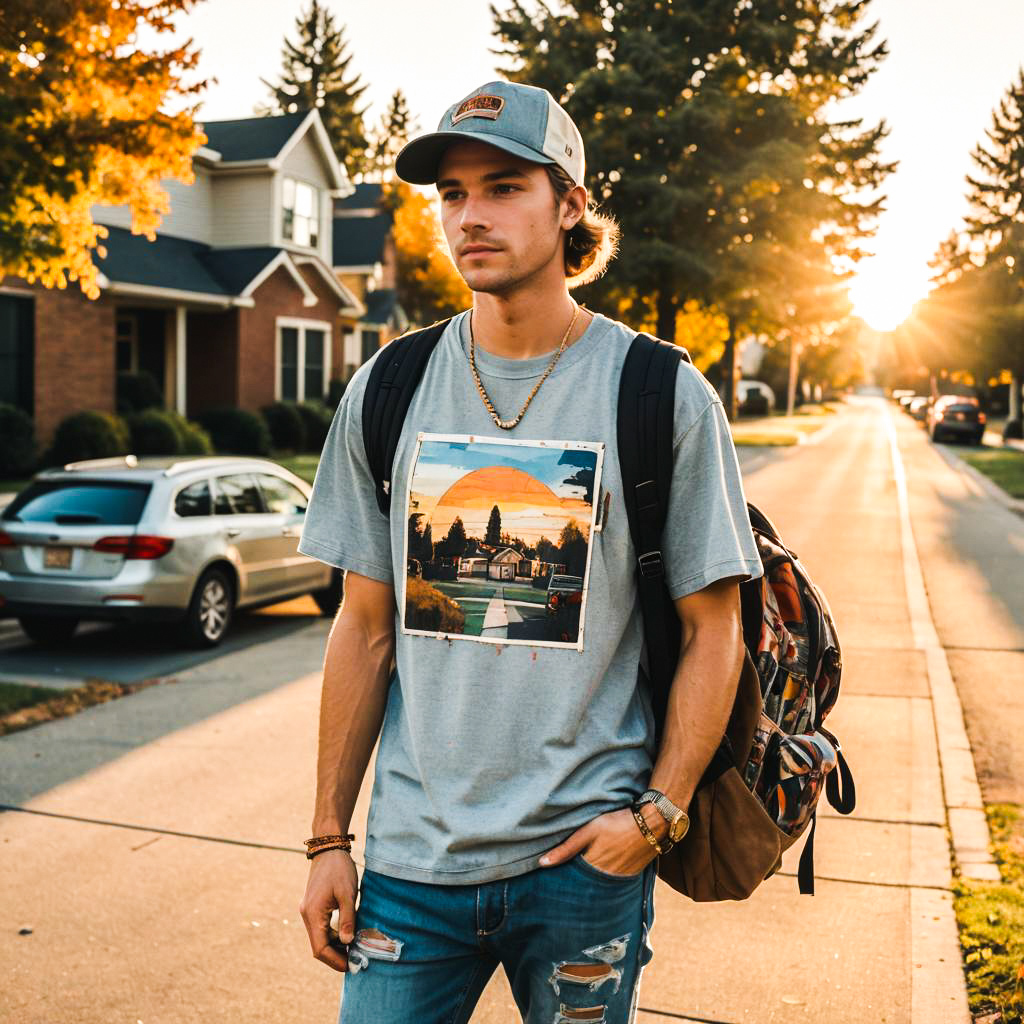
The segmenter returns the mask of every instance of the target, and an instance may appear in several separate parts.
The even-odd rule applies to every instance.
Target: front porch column
[[[186,308],[180,305],[176,307],[175,334],[175,408],[182,416],[186,415]]]

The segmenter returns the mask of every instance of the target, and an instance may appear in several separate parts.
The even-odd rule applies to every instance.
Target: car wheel
[[[933,429],[931,436],[934,443],[939,443],[941,439],[941,432],[937,429]]]
[[[23,630],[33,642],[41,646],[53,646],[68,641],[76,630],[80,620],[76,618],[53,617],[33,615],[19,616],[19,622]]]
[[[337,612],[342,600],[344,589],[344,574],[342,570],[335,568],[332,572],[331,582],[328,586],[317,591],[313,591],[311,595],[316,603],[322,615],[326,617],[333,617]]]
[[[220,643],[227,631],[232,618],[234,602],[234,590],[232,582],[225,570],[214,568],[203,573],[196,585],[182,627],[183,638],[189,646],[200,648],[214,647]]]

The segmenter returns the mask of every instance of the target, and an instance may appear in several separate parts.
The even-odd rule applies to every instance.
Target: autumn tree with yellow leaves
[[[393,181],[386,185],[385,204],[392,212],[394,217],[393,236],[396,252],[399,300],[404,310],[414,324],[426,325],[469,307],[473,297],[452,262],[443,239],[436,209],[428,196],[404,183]]]
[[[191,41],[150,52],[138,47],[139,30],[159,35],[173,31],[173,18],[193,7],[193,0],[5,0],[0,9],[0,276],[13,275],[61,289],[74,280],[90,298],[99,294],[92,251],[99,250],[107,231],[92,220],[93,205],[129,205],[133,231],[151,237],[170,207],[160,179],[193,180],[191,156],[206,139],[194,121],[197,95],[207,83],[189,79],[197,66],[198,52]]]

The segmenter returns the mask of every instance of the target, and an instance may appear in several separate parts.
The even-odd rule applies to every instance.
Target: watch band
[[[689,817],[687,813],[676,805],[663,793],[654,789],[647,789],[636,802],[635,806],[639,807],[646,803],[651,803],[667,822],[669,826],[669,839],[673,845],[682,839],[689,827]]]

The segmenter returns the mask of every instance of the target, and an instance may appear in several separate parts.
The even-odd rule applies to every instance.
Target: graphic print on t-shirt
[[[591,547],[604,453],[604,443],[505,439],[496,437],[419,433],[406,491],[406,572],[403,597],[403,633],[491,643],[583,649]]]

